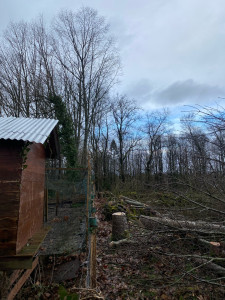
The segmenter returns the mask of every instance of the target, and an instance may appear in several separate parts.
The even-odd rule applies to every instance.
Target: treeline
[[[48,27],[41,18],[30,23],[11,23],[6,30],[1,41],[0,54],[0,112],[2,116],[12,116],[56,118],[60,120],[60,137],[63,156],[62,161],[69,166],[86,165],[88,153],[91,155],[98,189],[108,188],[118,181],[125,182],[129,179],[136,179],[147,184],[154,182],[164,182],[174,178],[205,178],[209,176],[218,180],[224,173],[225,146],[224,141],[225,118],[223,108],[212,109],[205,107],[194,107],[192,115],[185,116],[182,122],[182,130],[178,133],[173,132],[168,111],[164,110],[144,114],[133,101],[122,95],[113,95],[113,89],[118,80],[121,69],[119,55],[114,40],[110,34],[109,27],[104,18],[91,8],[83,8],[76,12],[63,11],[56,16]]]
[[[137,120],[134,113],[133,118],[128,117],[130,122],[135,119],[134,128],[131,123],[127,128],[122,126],[122,121],[119,126],[115,118],[114,121],[114,132],[116,132],[116,139],[111,141],[104,136],[102,139],[102,144],[99,148],[97,162],[98,168],[96,174],[99,174],[100,186],[104,184],[104,180],[109,180],[109,185],[119,177],[124,183],[126,179],[138,181],[138,184],[149,186],[157,186],[157,184],[163,184],[168,185],[172,183],[185,183],[186,186],[201,188],[206,190],[215,189],[219,192],[224,192],[224,187],[223,183],[225,174],[225,117],[223,108],[193,107],[191,114],[185,115],[181,121],[181,128],[178,133],[174,131],[169,116],[169,112],[165,110],[148,113]],[[124,120],[125,125],[126,119],[120,111],[120,120]],[[124,127],[123,135],[123,139],[120,138],[120,129]],[[109,144],[108,148],[105,146]]]

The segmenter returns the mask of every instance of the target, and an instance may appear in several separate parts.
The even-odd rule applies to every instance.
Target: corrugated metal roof
[[[13,117],[0,117],[0,139],[20,140],[34,142],[43,144],[46,140],[58,122],[58,120],[41,118],[39,119],[35,118]]]

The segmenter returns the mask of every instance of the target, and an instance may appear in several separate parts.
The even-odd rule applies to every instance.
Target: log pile
[[[120,196],[120,199],[123,200],[126,204],[130,205],[133,209],[140,210],[148,214],[150,214],[156,216],[160,216],[161,214],[153,209],[149,206],[145,204],[135,200],[129,198],[124,196]]]

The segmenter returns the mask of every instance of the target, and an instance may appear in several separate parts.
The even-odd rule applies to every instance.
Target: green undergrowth
[[[151,212],[147,211],[143,208],[144,209],[140,208],[138,209],[131,206],[126,203],[126,202],[119,198],[115,198],[115,197],[112,199],[107,199],[102,211],[104,215],[105,219],[105,220],[110,221],[112,220],[112,214],[116,212],[122,212],[126,213],[128,220],[137,220],[137,218],[141,215],[147,215],[151,216]]]
[[[61,285],[60,284],[58,292],[60,299],[61,300],[79,300],[80,298],[78,294],[74,293],[70,293]]]
[[[112,214],[116,212],[122,212],[126,213],[128,220],[130,219],[135,220],[141,213],[141,212],[134,209],[130,209],[127,205],[123,204],[119,201],[117,202],[119,203],[113,202],[107,202],[104,207],[103,209],[103,213],[106,221],[111,221],[112,219]]]

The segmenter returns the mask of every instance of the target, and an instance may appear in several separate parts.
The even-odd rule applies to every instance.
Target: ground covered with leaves
[[[118,197],[107,196],[95,200],[96,212],[98,220],[97,239],[97,287],[93,290],[85,288],[87,270],[86,267],[87,253],[72,254],[65,256],[47,256],[42,258],[37,268],[15,299],[65,299],[69,300],[84,299],[130,300],[159,299],[194,299],[198,300],[225,299],[225,275],[219,275],[210,269],[208,264],[202,257],[213,256],[212,249],[199,245],[193,232],[184,232],[166,227],[151,230],[144,228],[139,219],[139,215],[145,212],[133,209]],[[122,211],[126,213],[128,219],[129,231],[127,238],[124,242],[117,244],[111,242],[112,225],[111,216],[114,211]],[[219,254],[221,259],[219,263],[224,269],[224,252]],[[147,210],[147,214],[152,214],[152,210]]]
[[[225,299],[225,284],[224,277],[220,277],[204,267],[203,263],[195,258],[201,255],[203,250],[207,256],[209,249],[199,249],[199,245],[195,245],[195,237],[189,233],[183,233],[167,229],[153,231],[143,228],[138,219],[138,215],[133,212],[119,202],[119,207],[122,210],[126,209],[129,221],[129,237],[127,242],[112,246],[111,239],[111,231],[112,225],[109,216],[109,209],[107,203],[107,199],[98,199],[97,204],[97,212],[99,220],[97,255],[98,265],[98,284],[106,299],[194,299]],[[118,209],[113,202],[112,204],[113,209]]]

